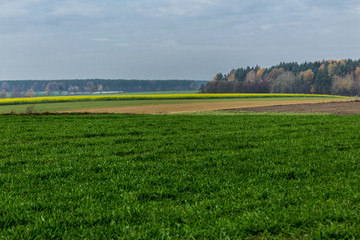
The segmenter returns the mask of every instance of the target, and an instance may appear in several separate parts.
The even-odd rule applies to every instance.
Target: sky
[[[217,72],[227,73],[236,68],[250,66],[270,67],[281,62],[301,62],[327,59],[360,58],[360,1],[354,0],[192,0],[0,0],[0,80],[35,79],[72,79],[95,78],[118,79],[180,79],[211,80]]]

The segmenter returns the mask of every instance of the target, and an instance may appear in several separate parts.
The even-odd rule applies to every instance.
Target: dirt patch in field
[[[172,104],[147,105],[141,106],[124,106],[120,107],[98,108],[93,108],[76,110],[66,111],[61,111],[61,113],[66,113],[72,112],[85,113],[83,112],[92,113],[120,113],[143,114],[160,114],[175,113],[188,112],[209,111],[216,110],[235,109],[238,111],[252,111],[243,109],[255,109],[259,107],[266,107],[278,105],[288,105],[310,103],[319,103],[332,102],[335,100],[307,100],[285,101],[277,100],[279,101],[245,101],[223,102],[190,103]],[[348,100],[339,100],[342,101],[350,101]]]
[[[345,101],[339,102],[331,102],[315,103],[284,105],[269,106],[255,107],[239,108],[233,109],[227,109],[230,111],[238,111],[261,112],[265,112],[288,113],[324,113],[340,115],[360,115],[360,101],[358,100],[349,102],[349,101],[343,102]]]

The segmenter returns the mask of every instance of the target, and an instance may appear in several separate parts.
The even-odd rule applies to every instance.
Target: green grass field
[[[197,90],[184,90],[182,91],[161,91],[141,92],[121,92],[113,91],[109,93],[105,91],[101,93],[97,92],[90,94],[91,95],[87,94],[82,95],[82,96],[86,96],[101,95],[114,94],[114,92],[118,92],[115,94],[120,95],[149,95],[168,94],[194,94],[200,92]],[[51,92],[51,96],[65,96],[69,94],[71,95],[72,94],[66,91],[63,91],[61,95],[58,93],[60,92]],[[36,96],[46,96],[48,95],[44,92],[37,92],[33,95]],[[8,97],[10,97],[10,94],[8,94]]]
[[[297,239],[360,239],[360,120],[359,116],[307,115],[286,115],[238,114],[233,115],[80,115],[0,116],[1,147],[0,152],[0,237],[6,239],[48,239],[52,238],[73,239],[123,238],[128,239]]]
[[[288,101],[311,100],[319,100],[334,99],[334,101],[342,99],[338,97],[336,98],[326,97],[280,97],[248,98],[240,98],[206,99],[175,99],[153,100],[132,100],[110,101],[95,101],[73,102],[44,103],[28,104],[4,105],[0,105],[0,114],[17,113],[26,113],[30,107],[34,112],[47,112],[60,111],[75,110],[93,108],[122,107],[120,106],[137,106],[163,104],[191,103],[210,102],[217,102],[254,101]]]

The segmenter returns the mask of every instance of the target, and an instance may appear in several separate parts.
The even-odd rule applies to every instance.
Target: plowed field
[[[305,100],[283,101],[273,101],[269,100],[259,101],[245,101],[223,102],[192,103],[166,104],[149,105],[139,106],[126,106],[103,108],[90,108],[77,110],[61,111],[62,112],[78,112],[82,113],[86,112],[91,113],[120,113],[143,114],[165,114],[170,113],[193,112],[203,111],[222,110],[228,109],[240,111],[263,111],[267,109],[280,109],[285,107],[283,106],[289,106],[285,109],[295,110],[299,109],[299,104],[306,108],[311,112],[321,112],[321,106],[340,106],[339,111],[344,110],[344,106],[355,104],[348,102],[354,100],[338,100],[330,99],[328,100]],[[356,102],[358,106],[360,106],[360,102]],[[315,107],[314,111],[310,111],[314,107]],[[306,112],[303,110],[299,112]],[[357,112],[360,112],[359,108]]]
[[[228,109],[231,111],[238,111],[261,112],[266,112],[289,113],[324,113],[340,115],[360,115],[360,101],[352,101],[350,102],[331,102],[299,104],[283,105],[266,106],[258,107],[238,108],[234,109]]]

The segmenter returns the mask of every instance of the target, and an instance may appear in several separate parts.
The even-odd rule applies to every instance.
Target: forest
[[[60,95],[64,94],[71,95],[85,93],[117,91],[118,92],[140,92],[163,91],[172,91],[197,90],[203,84],[207,83],[207,81],[183,80],[145,80],[99,79],[75,79],[71,80],[22,80],[0,81],[0,97],[3,98],[8,96],[15,97],[23,97],[27,96],[30,97],[37,92],[43,92],[47,95],[57,94]]]
[[[270,68],[252,67],[233,69],[227,74],[217,73],[213,80],[201,86],[200,90],[204,93],[300,93],[327,94],[353,96],[359,95],[360,91],[360,60],[343,59],[341,60],[323,60],[321,61],[300,63],[294,62],[286,63],[284,62]]]

